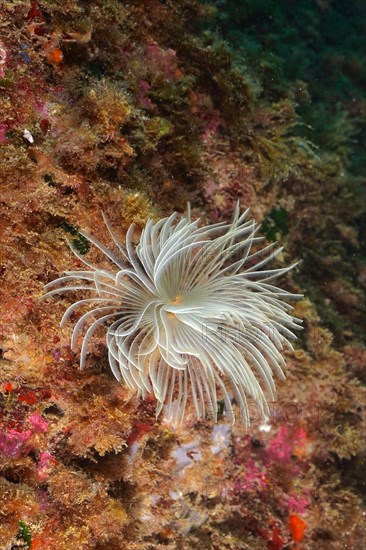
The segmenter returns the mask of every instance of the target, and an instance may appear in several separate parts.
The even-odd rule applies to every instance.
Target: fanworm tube
[[[138,246],[133,245],[134,223],[127,231],[125,244],[119,241],[105,216],[104,220],[112,241],[110,250],[90,235],[81,233],[107,257],[110,268],[104,269],[90,263],[74,249],[74,252],[87,268],[83,271],[69,271],[46,286],[49,295],[71,291],[90,291],[92,296],[78,301],[69,306],[62,318],[62,327],[78,307],[93,306],[76,321],[70,346],[75,349],[79,336],[83,334],[79,367],[84,368],[89,341],[98,326],[105,325],[110,366],[116,378],[123,381],[143,398],[152,392],[157,400],[157,415],[165,407],[164,414],[177,424],[182,422],[188,399],[192,401],[198,420],[208,416],[217,420],[219,399],[224,400],[226,415],[234,419],[233,402],[237,402],[244,424],[249,425],[248,399],[253,399],[264,415],[268,414],[267,400],[275,400],[274,372],[283,379],[284,359],[281,352],[295,337],[293,330],[300,328],[301,321],[291,315],[292,307],[283,300],[299,297],[273,285],[272,281],[293,268],[266,269],[266,264],[283,250],[272,244],[258,250],[257,243],[264,239],[257,236],[258,226],[253,220],[247,221],[248,210],[241,214],[237,204],[232,223],[221,222],[201,227],[199,220],[191,221],[190,213],[180,218],[177,213],[155,223],[150,219],[142,231]]]

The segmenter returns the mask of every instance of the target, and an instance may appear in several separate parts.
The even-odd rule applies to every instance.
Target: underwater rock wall
[[[271,549],[358,549],[363,538],[362,473],[365,467],[363,440],[365,404],[365,257],[362,247],[365,236],[365,179],[348,160],[350,143],[364,133],[365,94],[361,59],[349,66],[358,74],[357,134],[348,128],[350,113],[339,116],[336,132],[346,132],[336,146],[323,136],[315,145],[311,132],[300,130],[312,106],[298,110],[299,85],[287,86],[290,75],[266,94],[266,78],[276,78],[276,67],[268,67],[264,53],[261,72],[249,63],[242,67],[230,47],[212,29],[220,25],[220,6],[189,1],[138,1],[131,3],[112,0],[20,1],[1,4],[0,51],[1,320],[0,423],[0,548],[62,549]],[[229,220],[238,198],[242,209],[250,206],[269,243],[279,239],[286,245],[278,266],[300,259],[299,267],[285,278],[288,290],[305,294],[293,313],[305,323],[294,352],[286,352],[286,381],[278,382],[278,401],[270,404],[271,416],[264,422],[253,404],[250,431],[221,414],[217,426],[210,421],[195,422],[188,409],[185,425],[175,429],[156,417],[153,398],[140,402],[112,377],[102,331],[93,339],[85,371],[79,371],[79,356],[70,350],[70,325],[60,330],[59,321],[72,298],[42,300],[44,285],[65,271],[82,267],[67,245],[68,239],[82,256],[89,252],[89,243],[78,230],[88,230],[105,243],[107,237],[101,214],[101,208],[123,236],[132,221],[141,229],[147,220],[185,209],[190,200],[193,214],[207,221]],[[313,2],[324,10],[338,9],[329,2]]]

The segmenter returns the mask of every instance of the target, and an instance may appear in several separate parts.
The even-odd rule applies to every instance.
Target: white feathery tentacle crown
[[[259,226],[253,221],[246,221],[248,210],[241,214],[237,204],[232,223],[222,222],[200,227],[199,220],[191,222],[190,209],[180,220],[176,213],[155,223],[148,219],[137,246],[133,244],[134,223],[127,231],[125,245],[119,241],[103,213],[103,218],[113,243],[116,253],[106,247],[90,235],[80,232],[108,258],[111,268],[107,270],[91,264],[73,248],[74,253],[89,269],[82,271],[72,271],[46,285],[47,296],[68,291],[92,291],[92,297],[79,300],[68,307],[61,321],[62,327],[78,307],[93,306],[76,321],[70,345],[74,350],[86,324],[80,355],[80,367],[84,368],[89,341],[98,326],[107,324],[106,335],[110,366],[116,378],[123,381],[143,398],[152,392],[157,400],[157,415],[165,407],[165,416],[178,425],[182,422],[188,399],[192,400],[197,418],[202,419],[208,416],[217,420],[220,399],[224,399],[226,415],[234,421],[233,400],[238,404],[244,424],[249,426],[248,398],[254,400],[264,416],[269,414],[267,400],[275,400],[274,372],[283,379],[284,359],[281,352],[295,336],[292,330],[300,328],[301,320],[291,316],[292,307],[282,300],[300,297],[272,285],[272,280],[294,268],[265,269],[267,262],[279,255],[284,247],[274,249],[275,243],[253,252],[252,245],[264,238],[256,236]]]

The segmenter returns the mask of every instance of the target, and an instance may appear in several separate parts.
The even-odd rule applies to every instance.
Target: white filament
[[[251,254],[252,244],[263,239],[256,236],[258,225],[253,221],[245,221],[248,211],[241,214],[237,205],[231,225],[222,222],[206,227],[199,227],[199,221],[191,222],[190,211],[178,221],[176,213],[155,223],[149,219],[136,247],[133,243],[134,224],[127,231],[126,246],[119,241],[103,213],[103,218],[118,253],[117,255],[91,236],[81,233],[107,257],[111,265],[111,270],[100,269],[76,254],[90,270],[71,271],[47,285],[48,295],[67,291],[88,290],[93,292],[93,298],[79,300],[67,308],[61,322],[63,326],[77,308],[90,304],[96,306],[80,318],[73,331],[72,344],[74,348],[85,324],[94,317],[83,338],[80,365],[85,365],[88,341],[99,325],[112,320],[106,335],[110,367],[116,378],[123,381],[143,398],[152,392],[157,400],[157,415],[166,404],[166,415],[178,424],[183,421],[187,401],[190,393],[197,418],[202,420],[207,414],[216,421],[218,414],[218,397],[224,400],[226,414],[234,420],[232,401],[227,384],[239,407],[244,424],[249,425],[248,398],[255,400],[264,415],[269,413],[264,389],[271,400],[275,398],[274,372],[282,378],[285,363],[281,353],[284,347],[291,347],[290,340],[296,338],[292,331],[300,328],[301,321],[290,314],[291,307],[281,299],[299,297],[269,283],[295,266],[276,269],[262,269],[266,264],[282,252],[282,248],[273,251],[273,244]]]

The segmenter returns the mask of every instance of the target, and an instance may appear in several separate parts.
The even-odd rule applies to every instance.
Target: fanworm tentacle
[[[117,254],[86,233],[81,234],[108,258],[109,270],[100,268],[77,254],[88,270],[69,271],[46,286],[48,296],[69,291],[91,291],[92,295],[77,301],[68,307],[60,323],[64,326],[76,309],[91,305],[93,309],[89,310],[80,317],[73,330],[72,345],[74,350],[86,324],[81,350],[80,367],[84,366],[87,356],[87,346],[95,330],[101,325],[109,325],[106,336],[110,366],[115,377],[132,388],[144,399],[149,392],[157,398],[157,414],[164,410],[166,417],[179,424],[183,419],[187,401],[191,398],[197,418],[202,419],[208,415],[216,421],[218,414],[218,399],[223,399],[226,413],[234,422],[233,401],[238,404],[243,422],[249,424],[248,398],[254,400],[264,415],[268,413],[266,394],[272,401],[275,397],[274,373],[282,379],[285,363],[282,354],[284,348],[292,348],[290,341],[295,338],[294,330],[301,328],[301,320],[291,315],[292,307],[282,300],[301,296],[273,286],[273,280],[291,270],[294,266],[272,269],[267,268],[268,262],[278,256],[283,249],[272,244],[258,250],[252,247],[263,239],[257,236],[259,226],[253,221],[246,221],[248,210],[241,214],[237,204],[232,223],[221,222],[205,227],[190,218],[190,210],[179,220],[177,213],[155,223],[151,219],[146,223],[137,246],[133,243],[134,225],[130,226],[126,236],[126,245],[119,241],[106,216],[101,214]]]

